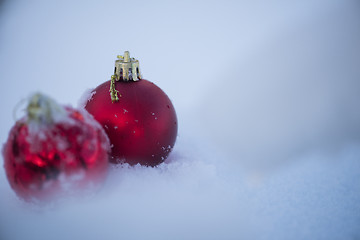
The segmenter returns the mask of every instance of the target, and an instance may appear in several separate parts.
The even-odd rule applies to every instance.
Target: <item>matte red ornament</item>
[[[10,131],[8,139],[3,149],[4,165],[9,183],[18,196],[26,200],[46,200],[77,191],[98,185],[105,179],[108,169],[108,154],[110,147],[109,141],[102,128],[86,111],[60,106],[44,95],[37,94],[32,97],[27,110],[27,115],[17,122]]]
[[[130,73],[137,73],[137,79],[127,79],[123,73],[127,70],[121,69],[128,56],[128,52],[125,52],[124,61],[115,67],[115,74],[110,81],[105,82],[93,90],[91,96],[86,103],[85,108],[104,128],[110,140],[111,146],[111,162],[116,163],[128,163],[131,165],[139,164],[149,166],[155,166],[161,163],[167,158],[175,143],[178,125],[175,110],[168,96],[158,87],[153,83],[147,80],[141,78],[138,68],[130,68]],[[132,61],[138,61],[133,58]],[[124,59],[120,56],[120,60]]]

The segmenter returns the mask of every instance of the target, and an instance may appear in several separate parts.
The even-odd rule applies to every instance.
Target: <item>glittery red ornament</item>
[[[167,95],[158,87],[153,83],[147,80],[142,79],[138,67],[138,61],[130,58],[126,51],[124,57],[119,56],[120,60],[116,61],[115,73],[110,81],[105,82],[94,89],[90,97],[86,103],[85,108],[104,128],[110,140],[111,146],[112,163],[124,162],[133,165],[139,163],[142,165],[153,166],[160,164],[167,158],[175,143],[177,135],[177,117],[173,106]]]
[[[44,95],[36,94],[31,99],[27,109],[27,115],[17,122],[11,130],[3,151],[6,172],[9,183],[18,196],[26,200],[45,200],[50,198],[97,185],[106,178],[108,167],[108,153],[110,146],[106,135],[100,125],[85,111],[76,110],[70,107],[62,107]]]

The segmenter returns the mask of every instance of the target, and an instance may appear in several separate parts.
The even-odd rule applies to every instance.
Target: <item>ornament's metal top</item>
[[[130,58],[130,56],[129,51],[125,51],[124,56],[118,55],[117,58],[118,58],[115,62],[115,66],[114,75],[111,76],[110,86],[109,93],[110,91],[111,101],[115,102],[119,101],[119,95],[121,98],[121,95],[117,89],[116,91],[115,85],[115,81],[138,81],[142,78],[139,67],[139,61],[134,58]]]
[[[129,51],[125,51],[123,56],[119,55],[116,57],[118,58],[115,62],[115,68],[114,73],[116,81],[137,81],[141,79],[142,78],[139,67],[139,61],[134,58],[130,58],[130,56]]]
[[[34,123],[51,124],[60,119],[62,119],[65,114],[65,110],[62,107],[49,97],[40,93],[36,93],[30,97],[29,103],[27,107],[27,112],[28,122]]]

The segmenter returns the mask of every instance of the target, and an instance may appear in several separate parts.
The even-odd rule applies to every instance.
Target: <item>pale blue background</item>
[[[9,129],[14,124],[13,113],[16,104],[33,92],[42,91],[61,103],[75,106],[83,93],[110,78],[116,56],[126,50],[139,60],[143,76],[161,87],[173,101],[179,120],[179,137],[169,162],[156,169],[137,168],[113,169],[103,191],[89,199],[73,200],[44,209],[24,204],[15,197],[6,180],[4,170],[0,170],[0,239],[241,239],[360,239],[360,2],[353,0],[281,1],[36,1],[6,0],[0,6],[0,104],[2,112],[0,120],[0,142],[5,143]]]

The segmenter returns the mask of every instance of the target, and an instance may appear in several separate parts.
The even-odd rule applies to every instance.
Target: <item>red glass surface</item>
[[[14,191],[22,198],[26,200],[38,199],[41,200],[56,196],[70,190],[79,190],[89,185],[95,185],[105,179],[108,168],[108,157],[109,143],[103,130],[93,119],[89,119],[88,113],[81,113],[71,108],[65,108],[68,114],[66,122],[61,121],[53,124],[40,126],[38,131],[33,132],[25,119],[19,120],[11,130],[3,151],[5,163],[5,168],[8,180]],[[86,114],[87,120],[83,115]]]
[[[109,92],[110,86],[110,80],[95,88],[92,96],[88,101],[85,108],[104,128],[109,138],[112,145],[112,163],[126,162],[133,165],[138,163],[149,166],[154,166],[164,161],[168,156],[174,145],[177,135],[177,117],[173,106],[167,95],[158,87],[152,82],[143,79],[135,82],[124,82],[120,81],[115,83],[116,90],[119,90],[119,101],[112,103]]]

